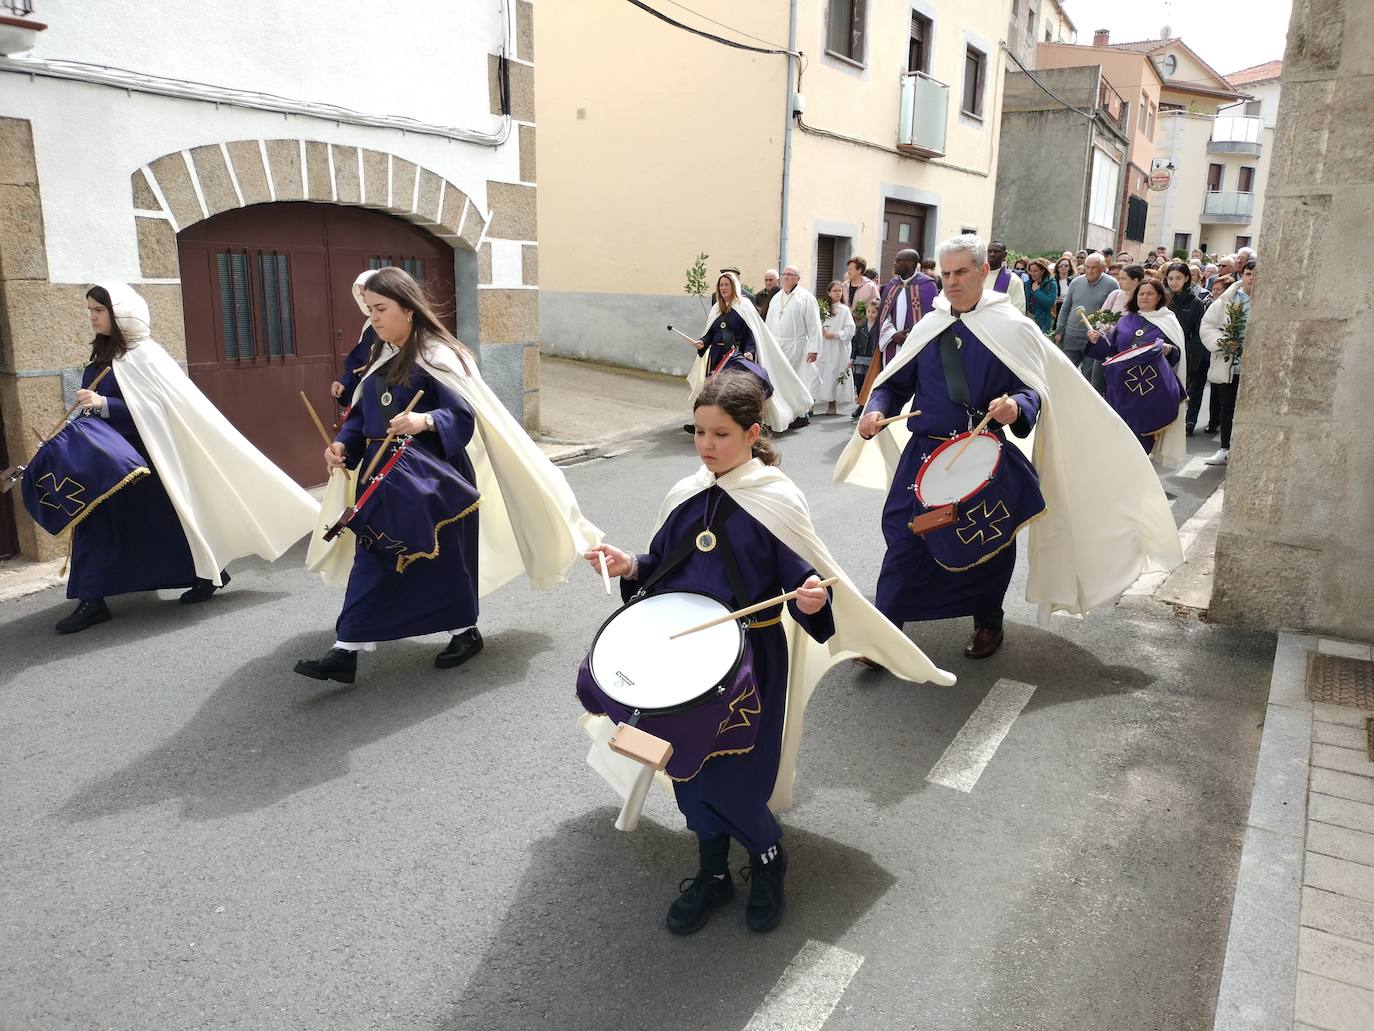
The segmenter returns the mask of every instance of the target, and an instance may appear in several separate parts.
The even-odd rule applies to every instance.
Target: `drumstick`
[[[327,450],[334,442],[325,429],[317,413],[304,391],[300,391],[300,396],[311,418],[324,440]],[[337,467],[332,471],[342,471],[346,479],[350,475],[346,467]]]
[[[81,406],[81,402],[74,402],[67,410],[46,436],[40,436],[39,440],[40,444],[44,443],[59,431],[77,408]],[[113,366],[106,366],[85,389],[94,390],[111,370]]]
[[[680,330],[675,329],[671,324],[666,327],[669,331],[677,333],[685,339],[695,345],[697,344],[697,340]]]
[[[1082,320],[1089,332],[1096,331],[1096,327],[1088,320],[1084,306],[1079,305],[1076,309],[1076,312]]]
[[[394,441],[396,434],[389,433],[376,453],[359,482],[360,487],[370,479],[376,467],[390,445]],[[415,406],[424,395],[424,390],[419,390],[401,414],[410,414]]]
[[[300,391],[300,396],[309,414],[311,419],[316,426],[327,447],[331,446],[333,441],[325,429],[316,411],[304,391]]]
[[[787,602],[797,597],[798,589],[771,599],[743,608],[670,636],[668,640],[673,640],[734,620],[738,619],[770,607]],[[838,577],[830,577],[819,582],[815,587],[829,587],[838,582]]]
[[[1004,394],[993,402],[989,407],[988,413],[965,440],[945,466],[946,470],[950,469],[975,438],[981,434],[991,420],[991,409],[1003,401],[1008,399],[1008,395]]]
[[[598,554],[601,574],[606,594],[611,595],[612,591],[605,554],[604,551],[599,551]]]
[[[919,410],[915,410],[898,415],[887,417],[880,420],[875,424],[875,429],[880,429],[890,424],[916,417],[923,413]]]

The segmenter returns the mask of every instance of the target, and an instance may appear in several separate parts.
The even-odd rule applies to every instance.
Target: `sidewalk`
[[[540,445],[554,462],[567,461],[638,434],[689,421],[688,389],[684,378],[560,358],[545,356],[541,357],[541,422]]]
[[[1374,1027],[1374,764],[1371,760],[1369,719],[1374,718],[1374,704],[1366,695],[1361,703],[1371,709],[1311,701],[1305,688],[1311,651],[1370,662],[1371,645],[1280,631],[1237,884],[1214,1028],[1218,1031],[1326,1029],[1330,1031],[1368,1031]]]

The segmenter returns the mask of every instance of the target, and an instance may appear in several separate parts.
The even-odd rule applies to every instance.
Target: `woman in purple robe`
[[[1137,287],[1126,303],[1125,310],[1118,322],[1102,331],[1093,330],[1088,333],[1089,344],[1085,348],[1084,354],[1102,362],[1129,349],[1160,342],[1173,383],[1162,385],[1158,399],[1153,390],[1140,394],[1138,380],[1125,376],[1115,376],[1108,379],[1107,401],[1123,418],[1135,433],[1147,454],[1155,448],[1161,432],[1175,419],[1179,402],[1185,391],[1176,370],[1182,354],[1165,331],[1165,325],[1149,315],[1167,311],[1170,295],[1168,288],[1156,280],[1147,277]],[[1140,432],[1141,428],[1163,419],[1158,427],[1149,432]],[[1182,342],[1181,326],[1178,334]]]
[[[747,632],[763,711],[754,748],[744,753],[710,756],[692,777],[673,783],[678,804],[698,841],[699,869],[695,877],[683,881],[666,917],[669,930],[687,935],[701,929],[713,910],[734,898],[735,890],[727,862],[732,837],[749,853],[746,925],[756,931],[769,931],[781,921],[787,856],[780,843],[782,831],[767,804],[778,776],[788,683],[787,641],[780,607],[757,614]],[[733,502],[721,507],[728,494],[715,484],[683,502],[668,515],[645,554],[633,554],[602,544],[586,555],[595,569],[604,554],[609,573],[621,577],[622,596],[627,600],[653,577],[652,589],[695,591],[708,594],[734,610],[797,589],[797,599],[786,604],[799,627],[820,643],[835,633],[827,588],[821,588],[814,569]],[[695,443],[706,469],[717,478],[755,459],[768,466],[779,460],[769,441],[760,437],[764,397],[756,377],[725,371],[707,384],[695,401]],[[717,536],[712,549],[688,548],[685,560],[655,579],[659,567],[707,529]],[[724,551],[735,557],[744,597],[733,590]]]
[[[198,579],[185,533],[126,405],[114,371],[104,377],[97,392],[89,388],[98,375],[129,350],[114,314],[111,298],[106,288],[95,286],[86,293],[88,316],[95,335],[76,399],[90,417],[103,418],[128,441],[143,458],[151,473],[129,484],[95,508],[73,529],[67,596],[80,602],[74,611],[55,624],[59,633],[75,633],[113,618],[105,600],[107,596],[151,590],[188,588],[179,600],[187,604],[205,600],[217,589],[207,580]]]
[[[359,534],[342,610],[336,623],[337,642],[321,659],[298,661],[294,671],[312,679],[355,682],[358,651],[374,651],[376,642],[447,632],[452,640],[434,661],[438,668],[458,667],[480,651],[484,643],[478,630],[478,499],[474,470],[465,449],[475,429],[475,416],[470,404],[424,369],[417,358],[430,348],[452,347],[466,367],[473,357],[440,323],[414,281],[398,270],[383,268],[368,278],[365,295],[378,341],[368,363],[369,367],[391,349],[394,353],[362,381],[359,398],[325,454],[327,467],[366,470],[388,434],[411,435],[411,447],[418,447],[450,465],[458,480],[456,510],[438,524],[434,552],[399,569],[396,554]],[[420,486],[403,475],[392,475],[380,490],[414,491]],[[419,390],[425,393],[412,412],[404,411]]]

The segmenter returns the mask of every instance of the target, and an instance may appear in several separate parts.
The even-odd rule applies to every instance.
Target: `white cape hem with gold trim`
[[[101,284],[110,294],[116,320],[130,350],[113,363],[114,374],[133,422],[182,525],[191,551],[197,576],[221,584],[221,572],[232,560],[253,554],[273,561],[312,529],[317,502],[282,470],[269,460],[217,409],[151,335],[147,302],[126,284]]]
[[[1170,364],[1179,380],[1180,386],[1185,387],[1175,420],[1164,431],[1150,455],[1151,460],[1163,467],[1176,467],[1187,461],[1186,444],[1186,415],[1188,404],[1186,393],[1186,375],[1183,371],[1183,361],[1185,353],[1185,340],[1183,331],[1175,312],[1167,308],[1156,311],[1138,313],[1141,317],[1159,328],[1174,347],[1174,358]]]
[[[754,459],[718,478],[703,467],[674,486],[661,506],[655,531],[680,504],[717,483],[738,505],[824,577],[839,577],[831,592],[835,633],[825,644],[817,642],[798,626],[786,606],[782,613],[788,644],[787,704],[779,768],[769,806],[775,812],[790,808],[805,709],[820,679],[833,665],[845,659],[863,656],[875,661],[903,680],[949,686],[955,683],[954,675],[936,667],[918,646],[865,599],[826,548],[813,527],[804,495],[783,472]],[[640,767],[636,761],[612,753],[605,743],[611,725],[607,717],[586,715],[578,721],[595,742],[588,761],[624,798]],[[638,811],[628,815],[628,825],[634,826]]]
[[[482,504],[479,516],[478,596],[484,597],[524,572],[534,588],[547,589],[562,583],[584,552],[602,539],[602,532],[584,517],[566,479],[515,420],[476,370],[465,371],[455,353],[444,346],[429,346],[419,362],[434,378],[469,402],[476,417],[476,429],[466,449],[472,463]],[[345,585],[354,560],[354,537],[346,532],[327,544],[321,534],[351,502],[358,475],[356,470],[346,477],[339,473],[332,475],[319,507],[317,525],[307,553],[306,566],[337,586]],[[360,398],[361,384],[396,352],[386,344],[353,395]]]
[[[1056,610],[1082,614],[1117,599],[1142,573],[1171,570],[1182,563],[1181,543],[1167,497],[1151,463],[1132,432],[1034,322],[1016,311],[1005,295],[985,290],[977,307],[961,316],[964,324],[1003,363],[1042,398],[1029,455],[1038,472],[1047,510],[1029,526],[1029,571],[1025,598],[1038,606],[1042,623]],[[898,422],[866,441],[856,432],[837,463],[833,480],[887,491],[910,432]],[[944,294],[917,324],[892,363],[878,377],[875,386],[893,376],[955,320]]]
[[[784,353],[773,334],[746,297],[735,307],[753,334],[756,346],[755,356],[769,377],[774,393],[765,403],[764,420],[776,434],[784,432],[794,420],[809,413],[814,405],[812,394]],[[688,372],[689,404],[694,403],[704,386],[707,378],[708,347],[697,358]],[[707,321],[708,327],[719,315],[718,301],[711,309]],[[737,277],[731,275],[737,297],[743,298],[742,288]]]

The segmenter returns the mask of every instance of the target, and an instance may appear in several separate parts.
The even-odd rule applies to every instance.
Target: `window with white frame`
[[[1094,149],[1093,155],[1090,197],[1089,222],[1110,229],[1115,229],[1117,220],[1118,196],[1118,188],[1120,172],[1120,164],[1100,149]]]

